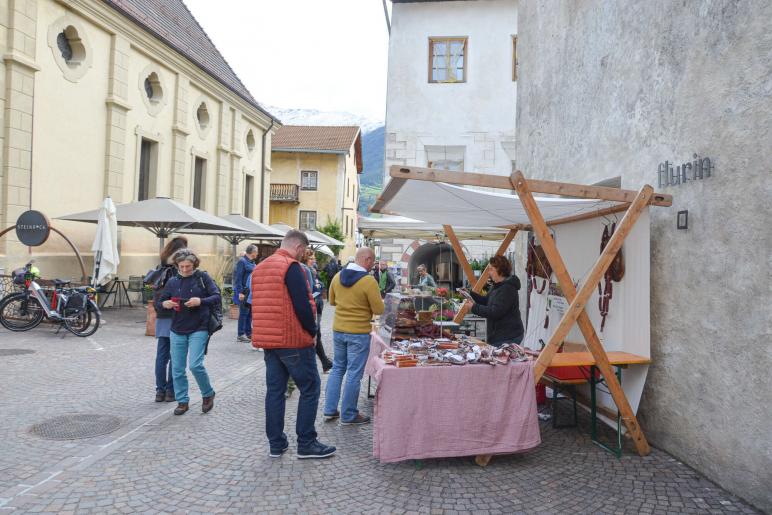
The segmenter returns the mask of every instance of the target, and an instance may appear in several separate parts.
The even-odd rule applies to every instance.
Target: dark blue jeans
[[[252,332],[252,326],[251,305],[241,302],[239,305],[239,314],[237,330],[237,335],[240,336],[244,335],[251,336]]]
[[[155,365],[156,392],[173,392],[173,385],[170,348],[170,337],[157,337],[157,351]]]
[[[320,379],[316,364],[316,358],[314,346],[300,349],[265,349],[264,358],[266,365],[266,378],[267,388],[265,401],[266,419],[266,433],[269,440],[271,450],[278,451],[287,447],[287,436],[284,432],[285,394],[288,378],[292,377],[300,393],[297,416],[296,428],[298,449],[302,449],[316,442],[315,420],[320,394]]]

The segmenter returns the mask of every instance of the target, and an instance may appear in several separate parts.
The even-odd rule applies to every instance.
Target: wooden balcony
[[[274,202],[278,202],[299,203],[299,185],[295,184],[270,184],[270,200]]]

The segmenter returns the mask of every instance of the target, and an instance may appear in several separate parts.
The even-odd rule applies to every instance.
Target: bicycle
[[[42,288],[34,280],[39,277],[36,268],[32,266],[34,261],[30,261],[23,268],[12,271],[12,277],[15,285],[23,288],[23,291],[7,295],[0,302],[0,324],[7,329],[16,332],[27,331],[36,327],[45,319],[60,325],[76,336],[85,337],[93,335],[98,329],[102,316],[95,300],[96,289],[86,286],[71,288],[65,287],[71,282],[54,279],[54,287],[50,303]]]

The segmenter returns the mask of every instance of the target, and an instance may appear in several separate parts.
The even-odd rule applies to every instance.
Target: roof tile
[[[318,126],[284,125],[277,131],[272,140],[272,150],[315,150],[347,153],[355,142],[360,130],[359,126]]]

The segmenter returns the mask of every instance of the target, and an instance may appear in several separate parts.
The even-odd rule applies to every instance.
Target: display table
[[[381,351],[388,347],[381,338],[373,333],[366,371],[378,384],[374,403],[373,454],[382,462],[397,462],[402,460],[515,453],[534,448],[541,443],[538,421],[533,374],[533,362],[511,363],[507,365],[470,364],[461,366],[436,366],[399,369],[391,365],[386,365],[380,357]]]

